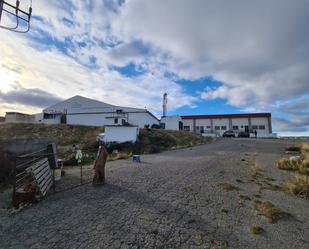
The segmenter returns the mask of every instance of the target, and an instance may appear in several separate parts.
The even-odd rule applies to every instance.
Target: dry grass
[[[297,171],[299,169],[300,161],[301,160],[291,160],[287,158],[282,158],[277,161],[277,166],[279,169],[293,171]]]
[[[299,152],[299,159],[297,160],[291,160],[286,158],[280,159],[277,163],[277,167],[280,169],[284,170],[295,171],[300,174],[305,176],[306,177],[297,176],[289,183],[287,185],[284,189],[284,191],[295,195],[298,196],[309,198],[309,143],[303,143],[287,148],[288,151],[294,151]]]
[[[250,200],[252,199],[248,196],[240,194],[239,197],[241,200]]]
[[[268,201],[263,201],[255,200],[254,202],[254,206],[257,211],[258,211],[260,215],[262,215],[266,217],[270,223],[273,223],[277,221],[282,218],[286,217],[287,215],[287,213],[283,211],[279,208],[275,206],[275,205]]]
[[[217,185],[223,188],[223,189],[229,191],[238,190],[240,189],[236,186],[229,183],[220,183]]]
[[[297,176],[289,183],[288,183],[286,191],[295,195],[303,197],[309,198],[309,181],[308,176],[304,177]]]
[[[113,161],[117,160],[126,159],[130,158],[132,155],[132,153],[127,153],[123,152],[125,153],[120,152],[122,153],[112,154],[109,155],[107,160],[109,161]]]
[[[265,233],[265,231],[262,227],[254,225],[255,226],[250,227],[250,232],[255,235],[259,235],[260,234]]]

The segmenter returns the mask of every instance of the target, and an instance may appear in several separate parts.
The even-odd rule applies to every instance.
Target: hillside
[[[55,140],[59,145],[69,145],[82,143],[87,143],[95,141],[96,135],[101,132],[104,132],[104,128],[100,127],[85,126],[75,125],[69,125],[59,124],[55,125],[51,124],[39,124],[17,123],[11,123],[7,124],[0,125],[0,141],[15,139],[22,139],[45,138],[51,138]]]
[[[53,139],[58,145],[59,156],[62,158],[66,158],[71,154],[70,150],[73,144],[75,144],[85,152],[91,154],[96,152],[97,148],[96,137],[98,133],[104,132],[104,127],[98,127],[74,125],[55,124],[57,125],[45,124],[37,124],[14,123],[0,125],[0,142],[15,139],[22,139],[45,138]],[[210,140],[189,132],[179,131],[170,131],[154,129],[140,129],[139,141],[134,144],[130,143],[118,144],[113,144],[109,150],[111,152],[114,148],[127,155],[134,153],[157,153],[161,151],[174,149],[192,146],[206,143],[210,141]]]

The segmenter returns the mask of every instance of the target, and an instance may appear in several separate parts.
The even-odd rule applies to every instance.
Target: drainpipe
[[[193,131],[195,134],[196,130],[196,119],[193,119]]]
[[[269,133],[272,133],[272,128],[271,117],[268,117],[268,125]]]
[[[211,129],[211,133],[215,132],[214,131],[213,126],[213,119],[210,119]]]
[[[251,117],[248,118],[249,134],[251,131]]]

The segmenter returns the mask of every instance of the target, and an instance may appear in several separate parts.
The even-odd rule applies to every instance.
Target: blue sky
[[[232,2],[204,0],[187,1],[183,0],[155,1],[131,0],[123,1],[115,0],[103,1],[99,0],[49,1],[33,1],[33,14],[31,31],[26,34],[17,34],[0,29],[1,42],[0,47],[0,115],[4,115],[5,111],[19,111],[29,113],[39,112],[45,107],[77,94],[113,104],[137,107],[146,107],[159,117],[161,113],[163,92],[168,92],[168,113],[172,115],[239,113],[250,112],[272,112],[273,118],[274,130],[281,135],[309,135],[309,36],[306,25],[309,21],[309,1],[271,0],[263,0],[252,3],[242,0],[236,0]],[[13,20],[4,15],[1,24],[10,25]],[[21,1],[22,8],[27,9],[27,1]]]

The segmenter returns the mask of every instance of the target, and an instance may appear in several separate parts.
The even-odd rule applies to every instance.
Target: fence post
[[[81,181],[81,185],[83,185],[83,175],[82,168],[82,164],[80,164],[80,173]]]
[[[17,168],[16,170],[17,162],[17,155],[14,154],[14,160],[13,175],[13,187],[12,200],[12,204],[15,208],[16,194],[16,176]]]

